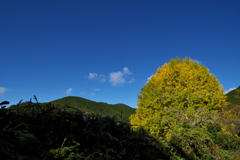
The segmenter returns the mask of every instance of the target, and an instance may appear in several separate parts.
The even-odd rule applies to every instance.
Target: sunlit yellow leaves
[[[138,108],[135,114],[130,117],[130,122],[136,129],[142,127],[148,130],[151,134],[163,137],[170,133],[175,126],[185,121],[192,125],[202,125],[209,122],[213,116],[211,118],[211,114],[216,114],[216,111],[221,111],[223,106],[227,104],[226,102],[223,89],[216,77],[210,73],[206,67],[195,62],[188,58],[183,59],[177,58],[165,64],[160,68],[158,68],[156,74],[151,77],[151,78],[141,90],[138,99]]]

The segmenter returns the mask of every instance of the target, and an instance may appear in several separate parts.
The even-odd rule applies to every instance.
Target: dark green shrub
[[[187,159],[205,160],[214,159],[231,159],[231,160],[235,158],[228,153],[228,152],[224,151],[221,147],[214,143],[209,133],[206,129],[200,128],[184,128],[180,127],[173,133],[170,142],[171,145],[177,150],[178,154]]]

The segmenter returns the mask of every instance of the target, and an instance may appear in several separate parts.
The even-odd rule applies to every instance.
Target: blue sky
[[[64,0],[28,0],[0,0],[0,54],[1,58],[0,69],[1,73],[0,88],[0,101],[8,100],[11,104],[15,104],[21,100],[28,101],[35,94],[40,102],[46,102],[68,96],[78,96],[99,102],[116,103],[124,103],[136,109],[137,95],[149,77],[156,72],[157,68],[177,56],[181,58],[187,56],[197,61],[209,68],[211,73],[215,75],[226,90],[240,86],[240,1],[236,0],[221,1],[211,0],[181,0],[144,1],[120,0],[94,0],[84,1],[74,0],[68,1]]]

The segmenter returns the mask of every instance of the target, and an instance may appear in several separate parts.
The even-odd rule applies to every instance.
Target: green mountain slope
[[[231,104],[240,105],[240,85],[239,87],[234,90],[233,90],[226,94],[227,96],[227,101]]]
[[[86,99],[80,97],[68,96],[70,97],[65,97],[60,99],[54,100],[47,103],[39,103],[39,105],[43,107],[51,103],[54,107],[61,108],[68,111],[76,111],[76,110],[84,112],[86,114],[92,114],[90,113],[96,114],[102,116],[116,116],[117,119],[124,121],[128,121],[128,119],[130,115],[135,113],[135,109],[128,106],[124,104],[118,103],[120,104],[109,104],[102,102],[97,102]],[[22,107],[27,110],[28,110],[29,106],[32,107],[38,107],[37,103],[28,102],[24,102],[19,105],[21,106],[15,105],[13,105],[9,107],[9,109],[13,109],[17,107]]]
[[[66,97],[52,101],[51,102],[54,106],[61,107],[65,107],[70,106],[70,108],[73,107],[81,111],[88,113],[92,113],[97,114],[103,116],[117,116],[122,119],[125,119],[129,117],[130,115],[135,113],[135,109],[128,106],[124,104],[114,104],[114,105],[101,102],[97,102],[86,99],[80,97],[68,96],[70,97]]]

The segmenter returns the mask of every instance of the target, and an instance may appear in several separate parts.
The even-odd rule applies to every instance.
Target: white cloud
[[[152,77],[151,75],[149,78],[148,76],[146,83],[144,84],[147,84],[149,80],[150,81]]]
[[[195,62],[199,64],[203,63],[202,62],[198,60],[194,59],[193,58],[193,62]]]
[[[95,79],[99,76],[98,75],[97,73],[91,73],[89,72],[88,78],[91,79]]]
[[[67,88],[66,95],[71,95],[72,94],[72,90],[74,89],[70,88],[68,90]]]
[[[101,89],[98,88],[94,89],[94,91],[101,91],[99,90]]]
[[[96,94],[95,93],[91,93],[91,96],[95,96]]]
[[[123,69],[123,73],[124,75],[128,75],[132,74],[130,71],[127,67],[124,67]]]
[[[106,82],[104,81],[109,80],[110,84],[114,86],[122,85],[122,84],[126,82],[131,83],[132,83],[136,80],[135,79],[128,76],[132,74],[132,73],[126,66],[125,68],[124,66],[123,71],[111,72],[108,78],[105,74],[91,73],[90,71],[88,76],[85,76],[89,79],[93,79],[96,80],[100,82]]]
[[[147,82],[148,81],[153,77],[151,76],[147,78]]]
[[[136,79],[132,78],[127,82],[132,83],[136,81],[134,80]]]
[[[2,87],[0,87],[0,96],[4,96],[6,92],[7,90],[8,92],[8,88]]]
[[[100,75],[98,80],[103,83],[104,82],[106,81],[105,75]]]
[[[231,88],[226,91],[225,90],[225,94],[229,93],[231,91],[236,89],[236,86],[235,88]]]
[[[115,72],[110,73],[110,77],[109,75],[110,80],[109,81],[111,85],[116,86],[121,85],[126,82],[127,77],[128,78],[127,76],[133,73],[126,67],[124,67],[122,73],[121,71]],[[128,81],[130,83],[131,83],[135,80],[133,78]]]
[[[126,82],[125,81],[125,80],[123,76],[124,76],[123,72],[117,71],[119,72],[114,72],[110,73],[110,78],[109,82],[112,83],[110,84],[114,86],[121,85]]]
[[[88,79],[93,79],[97,80],[101,82],[105,82],[106,80],[105,76],[106,77],[104,74],[100,74],[94,73],[89,72],[89,73],[88,77],[87,75]]]
[[[80,92],[81,95],[85,95],[87,93],[84,92]]]

